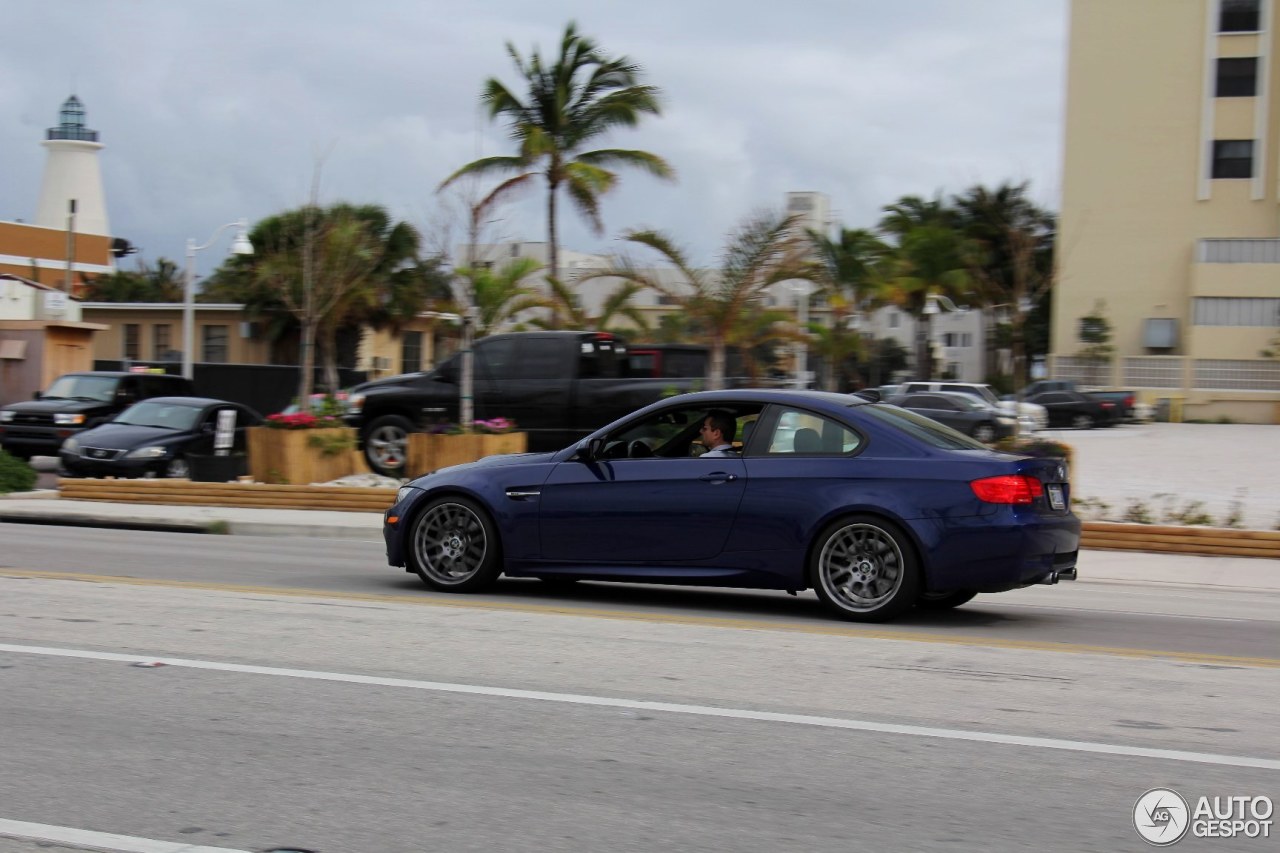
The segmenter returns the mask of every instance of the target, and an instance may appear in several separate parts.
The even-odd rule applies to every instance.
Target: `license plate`
[[[1050,507],[1055,510],[1064,510],[1065,504],[1062,486],[1059,484],[1048,484],[1047,491]]]

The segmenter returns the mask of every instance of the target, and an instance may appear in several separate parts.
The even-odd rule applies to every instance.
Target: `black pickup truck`
[[[13,456],[24,459],[37,455],[57,456],[61,445],[69,437],[108,420],[139,400],[163,396],[192,396],[194,392],[191,381],[180,376],[155,373],[94,371],[64,374],[33,400],[9,404],[0,409],[0,447]]]
[[[1064,391],[1081,393],[1103,402],[1109,402],[1114,409],[1114,422],[1129,422],[1142,419],[1137,416],[1138,405],[1135,392],[1127,390],[1105,390],[1082,386],[1070,380],[1058,380],[1047,379],[1034,381],[1023,390],[1020,399],[1026,400],[1033,396],[1050,391]]]
[[[625,342],[612,334],[596,332],[523,332],[489,336],[477,341],[473,349],[473,417],[479,421],[505,417],[526,433],[529,450],[557,450],[626,414],[673,392],[681,392],[705,385],[704,378],[632,377]],[[404,470],[409,432],[446,428],[459,420],[461,357],[458,353],[432,371],[395,376],[358,385],[349,392],[346,422],[359,430],[359,439],[367,462],[375,472],[398,477]]]

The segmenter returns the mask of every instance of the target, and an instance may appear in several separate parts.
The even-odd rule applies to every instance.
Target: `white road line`
[[[0,837],[56,843],[115,853],[253,853],[248,851],[217,847],[201,846],[85,830],[73,828],[11,820],[0,818]]]
[[[1224,755],[1039,737],[882,723],[850,719],[582,695],[283,668],[46,647],[0,644],[0,652],[128,663],[151,663],[186,668],[420,690],[457,694],[507,698],[765,722],[1047,749],[1280,771],[1280,760],[1245,756]]]

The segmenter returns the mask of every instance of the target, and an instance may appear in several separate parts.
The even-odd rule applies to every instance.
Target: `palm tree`
[[[1023,388],[1027,382],[1026,327],[1029,314],[1053,285],[1053,255],[1056,232],[1054,218],[1026,198],[1027,184],[1003,184],[993,190],[977,185],[954,198],[958,225],[980,250],[972,255],[970,265],[983,305],[1000,306],[1008,310],[1015,388]]]
[[[649,332],[648,318],[633,302],[635,296],[645,288],[632,281],[624,281],[615,289],[604,295],[599,312],[593,316],[583,308],[579,295],[557,277],[547,276],[547,282],[552,292],[551,299],[564,309],[567,324],[570,328],[620,332],[622,329],[610,329],[610,324],[617,319],[629,319],[631,326],[628,331]],[[534,325],[550,325],[534,320]]]
[[[672,178],[675,172],[661,157],[645,151],[618,149],[582,150],[614,127],[635,127],[645,114],[660,115],[660,89],[640,83],[641,68],[626,57],[606,57],[592,40],[579,34],[571,21],[563,33],[559,54],[551,65],[535,52],[527,61],[509,41],[506,47],[527,90],[523,99],[495,77],[486,81],[481,98],[491,118],[506,117],[518,154],[483,158],[464,165],[441,183],[440,190],[466,175],[517,173],[494,190],[500,194],[541,177],[546,181],[549,275],[559,275],[557,197],[561,188],[597,234],[604,232],[599,211],[599,199],[619,182],[613,167],[636,167],[662,178]]]
[[[915,354],[917,379],[927,380],[932,378],[932,355],[930,348],[931,315],[925,312],[931,295],[957,296],[968,288],[971,279],[966,260],[968,249],[964,236],[952,227],[936,222],[911,226],[902,234],[889,262],[887,280],[890,299],[916,318]]]
[[[817,253],[819,275],[817,283],[831,310],[832,324],[829,328],[811,323],[815,348],[824,358],[824,377],[822,387],[833,387],[834,372],[838,370],[841,374],[839,388],[844,391],[843,368],[849,358],[861,354],[861,341],[857,333],[849,333],[849,322],[855,315],[880,301],[884,261],[892,249],[871,230],[842,228],[835,240],[812,230],[809,235]]]
[[[476,335],[481,336],[491,333],[523,311],[533,308],[547,307],[547,300],[526,284],[524,280],[542,268],[537,262],[529,258],[520,258],[509,261],[496,271],[486,267],[462,268],[457,271],[468,294],[469,303],[477,308]]]
[[[798,236],[795,218],[766,212],[751,216],[735,230],[725,248],[720,270],[696,269],[671,238],[657,231],[643,230],[626,232],[624,239],[655,251],[677,272],[680,281],[674,284],[654,269],[640,269],[627,259],[609,269],[593,271],[582,278],[617,277],[672,298],[693,328],[698,328],[711,349],[707,388],[714,390],[723,388],[727,344],[754,344],[735,334],[741,322],[759,308],[766,290],[773,284],[794,279],[811,279],[815,273],[807,257],[811,248],[808,241]]]
[[[85,294],[86,301],[111,302],[181,302],[184,295],[184,275],[178,264],[161,256],[153,268],[140,259],[134,271],[121,270],[93,278],[88,282]]]

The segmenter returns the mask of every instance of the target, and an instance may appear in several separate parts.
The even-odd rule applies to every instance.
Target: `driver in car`
[[[737,453],[732,446],[736,431],[736,419],[731,413],[719,410],[713,410],[707,414],[700,430],[701,443],[709,449],[701,457],[736,457]]]

